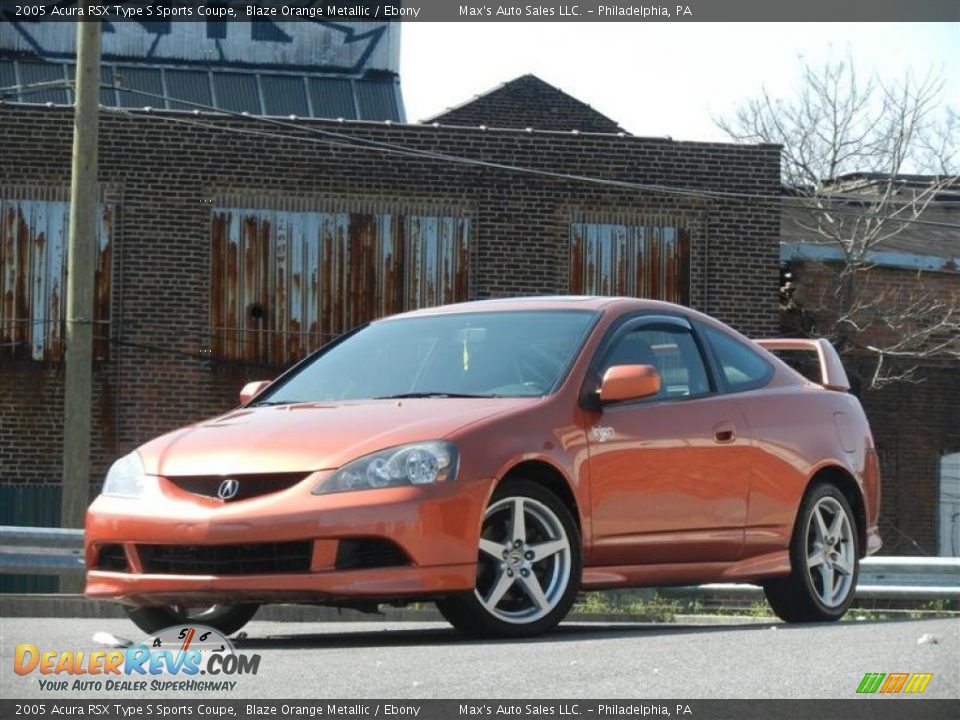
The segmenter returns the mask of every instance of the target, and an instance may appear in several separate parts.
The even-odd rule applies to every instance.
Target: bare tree
[[[859,76],[850,60],[804,68],[800,90],[791,99],[776,98],[766,91],[741,106],[732,117],[715,120],[720,128],[736,141],[782,144],[782,176],[784,187],[784,224],[808,240],[832,248],[835,261],[825,264],[835,276],[818,292],[800,291],[788,284],[780,290],[783,308],[800,319],[799,327],[808,333],[828,337],[842,353],[855,353],[872,359],[866,382],[875,387],[894,381],[915,379],[916,362],[923,358],[960,358],[960,295],[957,290],[931,289],[922,273],[912,282],[886,282],[874,268],[874,253],[886,248],[904,232],[916,234],[918,228],[933,227],[953,233],[960,255],[959,213],[945,213],[942,200],[946,194],[959,195],[957,137],[958,117],[941,103],[943,82],[934,72],[919,80],[907,74],[897,82]]]

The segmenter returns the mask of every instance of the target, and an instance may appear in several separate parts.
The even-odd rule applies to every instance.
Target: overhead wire
[[[196,110],[257,122],[296,131],[298,135],[285,135],[235,128],[165,115],[157,116],[172,122],[179,122],[223,131],[281,139],[318,142],[303,136],[304,132],[328,138],[327,144],[352,149],[367,148],[387,153],[490,168],[503,171],[528,174],[560,180],[596,184],[635,191],[668,194],[699,199],[779,201],[782,205],[793,206],[809,211],[869,217],[869,213],[835,207],[812,207],[801,198],[794,199],[781,193],[750,193],[689,188],[648,183],[642,183],[561,172],[485,160],[415,148],[287,121],[274,117],[257,115],[217,107],[184,99],[175,99],[176,104],[191,106]],[[61,87],[72,88],[76,82],[71,80],[58,80],[0,88],[0,93],[16,90],[16,94],[38,93]],[[887,216],[878,220],[959,229],[960,225],[922,219]],[[124,92],[167,102],[167,95],[134,88],[119,87],[113,84],[101,83],[101,89],[119,89]],[[850,203],[870,204],[869,196],[838,193],[829,196],[829,200]],[[107,106],[104,110],[136,116],[136,109]],[[910,205],[910,201],[895,202],[886,204]]]
[[[5,100],[14,96],[26,96],[61,89],[66,90],[73,89],[75,82],[64,79],[17,85],[0,87],[0,100]]]
[[[824,208],[812,207],[801,198],[794,199],[779,193],[749,193],[700,189],[636,182],[568,173],[448,154],[366,138],[275,118],[219,108],[191,101],[176,99],[177,103],[193,107],[198,110],[296,131],[295,135],[237,128],[163,114],[155,116],[164,120],[202,127],[208,129],[280,139],[318,143],[351,149],[370,149],[386,153],[480,167],[571,182],[585,183],[641,192],[665,194],[699,199],[757,201],[767,204],[774,202],[813,212],[830,213],[870,218],[869,213],[834,207]],[[882,221],[960,229],[960,225],[916,218],[887,217],[877,218]],[[853,203],[869,203],[869,197],[834,195],[831,200]],[[165,95],[124,87],[122,91],[166,101]],[[137,116],[136,109],[107,107],[106,111]],[[325,139],[312,138],[307,135],[315,135]]]

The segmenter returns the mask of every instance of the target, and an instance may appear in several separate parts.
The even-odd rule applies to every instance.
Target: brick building
[[[102,198],[94,406],[94,485],[113,459],[158,433],[232,407],[245,379],[269,377],[320,343],[364,320],[421,305],[494,296],[572,292],[647,295],[688,303],[757,336],[775,334],[779,214],[776,201],[733,201],[633,190],[434,158],[422,153],[438,153],[545,171],[680,188],[772,195],[778,190],[778,147],[676,142],[614,134],[528,130],[527,118],[510,122],[524,129],[297,120],[274,126],[259,119],[173,111],[123,110],[102,112],[99,168]],[[18,522],[56,522],[56,486],[61,475],[63,262],[73,112],[67,107],[0,104],[0,182],[3,320],[0,348],[0,470],[5,512],[16,511]]]
[[[530,128],[568,132],[574,130],[599,133],[626,133],[618,124],[600,113],[587,104],[565,93],[535,76],[530,74],[511,80],[456,107],[450,108],[439,114],[424,121],[428,123],[436,122],[444,125]]]
[[[884,554],[960,556],[960,361],[946,357],[912,360],[888,360],[895,373],[916,365],[915,380],[868,389],[875,362],[868,353],[853,348],[843,359],[853,380],[862,386],[860,396],[869,417],[881,458],[882,490],[881,533],[884,539]],[[876,303],[875,313],[893,315],[905,304],[925,296],[960,309],[960,192],[945,189],[923,213],[924,224],[907,225],[872,249],[860,284],[864,304]],[[798,331],[798,309],[818,315],[801,320],[822,335],[833,322],[830,304],[838,285],[839,249],[796,221],[796,211],[786,211],[783,220],[781,257],[792,277],[796,309],[783,315],[785,334]],[[869,198],[877,179],[863,175],[845,178],[844,191],[861,193]],[[900,177],[901,195],[929,188],[932,178],[919,176]],[[861,338],[861,344],[890,331],[879,322]]]

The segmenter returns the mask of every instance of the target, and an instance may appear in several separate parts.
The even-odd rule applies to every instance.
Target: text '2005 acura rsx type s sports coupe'
[[[717,582],[759,582],[775,612],[786,621],[821,621],[841,618],[853,600],[860,558],[880,548],[878,463],[870,429],[833,347],[824,340],[750,340],[706,315],[673,304],[624,298],[559,297],[482,301],[413,312],[366,324],[318,351],[272,382],[247,385],[239,409],[154,439],[114,464],[86,519],[87,597],[119,601],[148,633],[180,622],[198,622],[232,634],[264,603],[291,602],[374,609],[378,604],[433,600],[452,625],[469,635],[519,637],[547,631],[566,616],[579,590]],[[811,382],[769,351],[810,350],[820,362],[820,382]]]

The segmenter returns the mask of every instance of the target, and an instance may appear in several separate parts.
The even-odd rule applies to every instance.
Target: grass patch
[[[655,595],[651,597],[645,597],[650,593],[633,593],[619,591],[615,593],[593,592],[581,593],[572,610],[572,614],[622,615],[650,622],[673,622],[680,609],[678,602]]]

